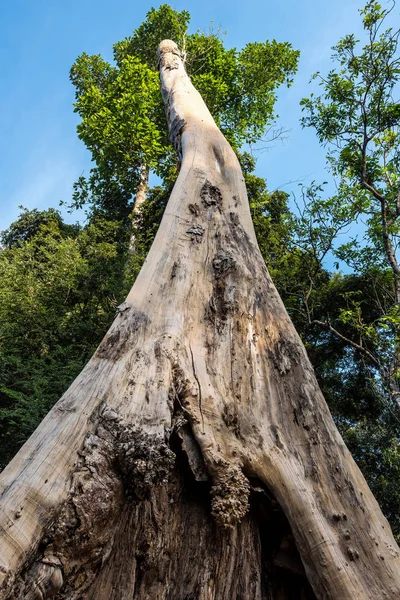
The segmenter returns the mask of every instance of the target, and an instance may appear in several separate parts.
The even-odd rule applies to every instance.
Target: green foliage
[[[65,390],[93,353],[114,315],[117,304],[122,301],[131,282],[125,271],[126,263],[127,233],[121,224],[109,220],[97,213],[84,228],[66,225],[56,211],[25,210],[3,237],[8,244],[0,253],[0,423],[1,437],[0,464],[5,464]]]
[[[99,169],[106,171],[110,162],[115,165],[114,174],[119,178],[129,177],[129,171],[138,164],[154,162],[161,150],[160,135],[155,122],[155,112],[159,102],[159,82],[155,73],[133,56],[127,56],[122,62],[118,70],[114,70],[107,84],[103,84],[102,88],[92,85],[78,98],[75,106],[77,111],[86,118],[77,127],[79,137],[84,141]]]
[[[238,148],[245,142],[255,142],[262,136],[268,124],[273,121],[277,87],[284,83],[289,85],[297,67],[299,53],[287,43],[269,42],[248,44],[241,53],[224,47],[218,32],[187,34],[190,16],[187,11],[178,12],[165,4],[156,9],[150,9],[145,20],[128,38],[114,44],[114,65],[107,64],[100,56],[81,55],[71,69],[71,80],[76,90],[75,110],[81,117],[78,134],[90,151],[95,164],[88,179],[81,177],[75,185],[74,206],[81,206],[87,202],[105,209],[118,209],[128,215],[132,209],[132,200],[138,184],[140,169],[144,166],[164,179],[176,159],[168,140],[166,122],[158,80],[157,48],[162,39],[174,39],[180,47],[189,73],[217,122],[234,147]]]
[[[90,151],[96,167],[92,169],[88,181],[83,176],[76,182],[73,197],[74,205],[80,207],[90,200],[93,205],[108,210],[122,212],[125,216],[129,214],[129,204],[138,184],[140,166],[145,163],[150,168],[156,166],[158,160],[162,160],[163,142],[159,126],[160,118],[159,83],[157,74],[133,56],[128,56],[122,60],[119,68],[108,65],[97,56],[91,57],[83,54],[76,62],[71,71],[71,78],[77,90],[75,109],[83,119],[77,128],[78,135]]]
[[[361,48],[353,35],[345,36],[334,48],[333,59],[338,66],[323,77],[318,73],[314,76],[319,82],[324,94],[302,99],[302,104],[305,115],[302,120],[303,125],[315,128],[318,137],[321,142],[331,144],[328,160],[333,173],[339,180],[339,195],[345,203],[349,215],[353,220],[362,218],[366,222],[367,230],[362,247],[355,243],[342,249],[340,257],[351,265],[369,262],[368,268],[377,262],[384,262],[393,272],[396,300],[400,301],[399,267],[395,254],[399,241],[400,215],[399,191],[400,187],[400,103],[396,98],[400,76],[400,57],[398,51],[399,30],[383,29],[392,9],[383,9],[378,2],[369,1],[365,7],[360,11],[368,43]]]
[[[59,232],[62,237],[70,237],[79,233],[79,226],[64,224],[61,218],[59,212],[52,208],[45,211],[40,211],[36,209],[30,210],[20,206],[21,212],[17,221],[13,222],[7,230],[1,232],[0,241],[6,248],[13,248],[21,246],[27,241],[37,234],[42,225],[49,225],[54,222],[58,228]]]
[[[229,99],[230,103],[227,108],[228,116],[231,120],[231,127],[225,128],[228,139],[232,139],[233,145],[239,148],[243,142],[256,143],[263,135],[267,126],[273,122],[276,97],[275,91],[281,84],[291,85],[293,76],[297,69],[299,51],[293,51],[289,43],[279,43],[273,40],[262,43],[249,43],[238,55],[238,66],[234,92]]]
[[[126,56],[136,56],[141,58],[142,62],[154,71],[158,71],[158,62],[157,51],[159,43],[165,39],[171,39],[177,43],[178,47],[184,49],[187,32],[190,21],[190,14],[184,10],[179,12],[164,4],[157,9],[153,8],[146,14],[146,20],[133,32],[132,36],[128,37],[114,45],[114,59],[119,66]]]
[[[146,200],[141,206],[139,211],[134,215],[133,222],[133,231],[135,238],[135,251],[134,256],[129,258],[129,268],[132,272],[133,278],[136,278],[150,249],[158,229],[172,189],[172,186],[157,186],[149,190]]]
[[[241,52],[225,48],[219,30],[187,34],[191,15],[186,11],[178,12],[166,5],[162,5],[157,9],[151,9],[147,15],[146,21],[134,31],[132,36],[114,45],[114,58],[119,66],[127,56],[136,56],[151,69],[158,71],[157,48],[162,39],[172,39],[178,44],[185,61],[186,68],[195,86],[201,94],[214,118],[235,147],[239,148],[243,142],[257,141],[262,135],[274,116],[275,91],[282,83],[290,84],[297,67],[299,52],[293,50],[289,43],[268,42],[247,44]],[[160,129],[165,128],[163,120]]]
[[[396,255],[400,231],[400,153],[400,103],[394,100],[400,78],[400,57],[398,53],[399,32],[389,28],[383,29],[392,9],[385,9],[377,2],[369,1],[360,12],[368,43],[361,48],[353,35],[345,36],[334,48],[333,60],[339,67],[330,71],[326,77],[316,74],[324,93],[319,98],[312,95],[302,101],[304,112],[303,125],[314,127],[321,142],[331,144],[328,160],[333,173],[339,180],[337,197],[340,201],[343,218],[349,221],[363,221],[367,227],[362,242],[355,238],[335,249],[336,256],[365,277],[375,278],[376,269],[381,269],[385,280],[385,302],[380,304],[380,310],[373,323],[364,320],[361,308],[363,293],[360,289],[358,297],[347,298],[347,304],[338,317],[340,323],[353,329],[352,339],[357,338],[367,357],[375,363],[390,395],[398,395],[399,346],[400,324],[398,317],[400,298],[400,267]],[[319,206],[322,202],[318,199],[311,204]]]
[[[314,128],[321,143],[329,145],[328,164],[337,182],[337,195],[327,201],[322,201],[320,192],[310,199],[304,227],[299,239],[304,246],[315,245],[311,240],[314,235],[322,242],[321,230],[312,222],[311,214],[318,211],[325,221],[328,215],[339,228],[337,234],[346,223],[361,222],[366,226],[361,240],[357,236],[341,244],[337,235],[333,236],[330,250],[338,261],[343,261],[354,272],[345,276],[339,274],[329,277],[322,285],[310,274],[309,294],[303,292],[297,313],[309,326],[302,333],[326,398],[343,435],[396,533],[400,534],[399,500],[400,380],[400,269],[397,257],[400,229],[400,137],[400,105],[397,99],[400,74],[400,57],[398,51],[399,31],[386,26],[395,5],[388,9],[373,1],[369,1],[360,12],[367,42],[363,46],[352,34],[345,36],[333,49],[334,67],[325,77],[318,73],[314,76],[322,88],[322,95],[302,99],[303,125]],[[307,235],[307,218],[311,227]]]

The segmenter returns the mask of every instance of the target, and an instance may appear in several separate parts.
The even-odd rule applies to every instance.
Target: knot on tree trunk
[[[232,528],[243,519],[249,509],[249,505],[250,485],[248,480],[237,465],[233,465],[220,458],[214,477],[214,484],[211,490],[211,511],[214,518],[218,524],[225,528]]]
[[[160,436],[153,436],[135,427],[130,423],[124,420],[113,410],[106,406],[101,411],[102,425],[114,438],[117,463],[117,467],[121,474],[124,485],[125,494],[129,500],[140,500],[146,497],[152,486],[166,483],[175,463],[175,455]]]
[[[35,563],[30,572],[25,587],[19,596],[19,600],[44,600],[47,598],[54,597],[59,591],[63,584],[63,576],[61,567],[61,563],[55,556],[48,556]]]

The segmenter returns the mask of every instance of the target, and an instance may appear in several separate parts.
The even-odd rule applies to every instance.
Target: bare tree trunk
[[[202,600],[318,598],[333,600],[396,599],[400,598],[400,554],[387,523],[335,427],[302,344],[271,281],[256,242],[239,162],[185,73],[176,45],[166,40],[160,45],[160,70],[171,138],[183,163],[152,249],[127,299],[93,358],[1,476],[1,573],[3,598],[117,599]]]
[[[146,196],[148,188],[149,171],[147,165],[143,164],[140,168],[139,183],[136,190],[135,201],[132,213],[132,218],[134,218],[138,213],[142,205],[146,199]],[[129,254],[134,256],[135,252],[135,234],[133,230],[130,237],[129,250]]]

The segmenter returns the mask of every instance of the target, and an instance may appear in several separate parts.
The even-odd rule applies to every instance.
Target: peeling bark
[[[184,70],[176,45],[168,40],[160,45],[160,73],[171,139],[182,160],[180,173],[146,262],[110,330],[86,367],[1,476],[1,590],[4,598],[110,599],[209,600],[325,599],[332,600],[398,599],[400,595],[400,554],[387,523],[335,427],[302,344],[273,285],[257,246],[240,165]]]

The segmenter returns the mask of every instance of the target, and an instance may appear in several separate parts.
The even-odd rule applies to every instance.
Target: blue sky
[[[70,67],[80,53],[100,54],[111,60],[112,44],[128,35],[143,21],[148,10],[159,3],[145,1],[105,0],[14,0],[2,3],[0,23],[0,83],[2,91],[0,98],[0,133],[1,137],[0,160],[1,189],[0,196],[0,229],[6,228],[19,212],[18,205],[42,209],[58,205],[60,200],[70,201],[73,181],[90,170],[90,157],[76,135],[77,116],[73,112],[74,91],[68,77]],[[277,110],[280,116],[279,125],[290,131],[284,143],[276,142],[265,152],[259,156],[257,173],[267,179],[270,190],[279,188],[289,191],[297,188],[297,182],[323,181],[327,179],[325,168],[325,150],[319,146],[313,130],[301,130],[299,101],[311,91],[309,84],[310,77],[317,69],[325,73],[330,67],[331,46],[347,33],[362,34],[358,9],[362,7],[362,0],[301,0],[287,0],[283,2],[255,0],[191,1],[170,3],[177,10],[187,9],[192,15],[191,30],[204,29],[211,23],[227,31],[226,45],[240,48],[248,42],[275,38],[279,41],[288,41],[301,52],[299,70],[292,88],[280,90]],[[76,220],[78,216],[68,216],[68,220]]]

